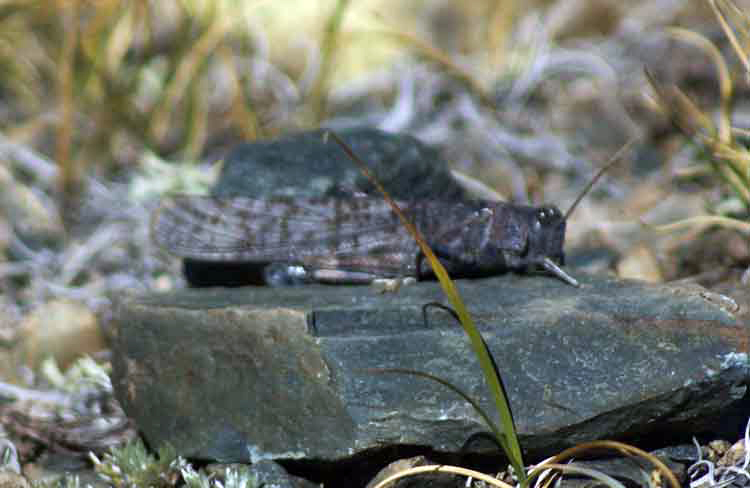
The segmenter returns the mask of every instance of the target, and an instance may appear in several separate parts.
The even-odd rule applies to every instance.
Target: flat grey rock
[[[421,317],[424,303],[445,300],[437,282],[422,282],[393,294],[376,295],[371,288],[314,285],[282,289],[256,287],[192,290],[123,299],[116,316],[117,333],[113,349],[113,381],[118,400],[153,447],[169,441],[183,456],[229,462],[254,462],[264,459],[295,459],[340,460],[368,450],[400,446],[426,446],[441,452],[457,452],[473,434],[487,430],[471,407],[446,388],[422,378],[393,374],[372,374],[367,368],[407,368],[436,374],[461,387],[491,411],[483,378],[462,328],[444,311],[430,308],[426,324]],[[698,428],[703,417],[720,412],[744,396],[749,369],[747,325],[696,287],[657,286],[578,274],[583,286],[577,289],[546,276],[505,276],[480,280],[460,280],[456,282],[500,368],[525,449],[531,456],[594,439],[632,437],[673,428],[683,433]]]

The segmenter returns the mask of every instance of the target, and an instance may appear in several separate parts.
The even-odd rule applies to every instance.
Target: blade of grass
[[[150,129],[152,135],[156,141],[162,141],[167,135],[170,125],[170,119],[174,112],[174,108],[183,97],[188,93],[188,85],[196,79],[200,71],[205,68],[207,58],[215,51],[222,40],[231,29],[236,19],[229,15],[221,15],[215,14],[210,19],[210,23],[198,39],[179,61],[172,78],[166,88],[160,103],[153,116]]]
[[[680,488],[680,484],[675,476],[669,468],[660,460],[653,455],[631,445],[615,441],[602,440],[583,443],[565,450],[547,461],[535,467],[529,474],[529,481],[539,476],[551,464],[557,464],[569,459],[576,457],[580,458],[585,452],[601,449],[614,450],[631,457],[639,457],[648,461],[652,464],[664,475],[665,479],[672,488]]]
[[[62,198],[63,220],[72,220],[79,204],[77,198],[80,194],[83,181],[83,170],[72,155],[72,150],[74,103],[74,61],[76,48],[78,44],[78,1],[72,1],[62,9],[63,37],[60,55],[61,61],[56,82],[60,116],[60,121],[56,128],[55,156],[58,164],[61,169],[59,185]]]
[[[338,0],[338,1],[326,24],[321,47],[321,62],[319,74],[311,91],[310,99],[312,107],[312,112],[316,122],[320,122],[326,117],[327,109],[327,93],[330,76],[337,52],[338,40],[344,16],[349,4],[349,0]]]
[[[673,37],[684,42],[694,45],[706,53],[713,62],[716,67],[719,83],[721,105],[720,107],[721,113],[719,118],[718,139],[723,142],[727,143],[731,141],[730,104],[733,88],[729,70],[718,48],[709,40],[704,36],[690,30],[678,28],[671,28],[666,31]]]
[[[750,209],[750,173],[743,161],[747,158],[747,154],[743,157],[736,157],[738,153],[736,146],[721,143],[717,141],[709,141],[708,145],[713,152],[715,157],[721,161],[711,160],[711,164],[716,168],[716,170],[739,198],[744,201],[746,206]],[[740,152],[747,152],[743,147]]]
[[[237,124],[244,139],[251,140],[257,139],[261,133],[261,125],[257,114],[252,108],[252,102],[246,94],[243,88],[245,81],[242,75],[238,70],[238,65],[232,58],[232,52],[227,46],[223,45],[218,47],[218,54],[227,70],[227,75],[229,78],[234,94],[230,112],[232,120]]]
[[[556,470],[560,472],[573,475],[586,476],[594,480],[598,481],[603,485],[612,488],[625,488],[625,485],[621,483],[614,478],[598,470],[572,464],[545,463],[544,466],[545,470]]]
[[[375,29],[353,31],[350,35],[359,35],[368,36],[374,34],[384,38],[391,38],[396,42],[410,48],[423,59],[434,64],[456,80],[466,86],[468,90],[476,95],[484,106],[493,108],[496,104],[488,91],[484,88],[479,80],[468,71],[453,61],[448,54],[432,46],[426,42],[411,34],[384,27]]]
[[[669,224],[659,225],[654,225],[643,223],[645,227],[658,232],[674,232],[672,231],[688,228],[694,228],[699,226],[704,227],[715,225],[730,229],[734,229],[744,233],[750,236],[750,223],[737,219],[727,217],[712,215],[704,215],[683,219]]]
[[[396,473],[384,479],[375,485],[373,488],[384,488],[388,486],[399,479],[406,477],[424,473],[435,473],[440,472],[451,473],[460,475],[483,481],[492,486],[499,488],[513,488],[512,486],[498,479],[481,472],[456,466],[446,465],[430,465],[426,466],[416,466]]]
[[[461,389],[455,385],[440,377],[432,374],[416,370],[401,368],[376,368],[363,370],[366,372],[375,374],[390,373],[409,375],[421,377],[434,381],[448,388],[468,402],[483,419],[486,424],[492,429],[496,437],[501,437],[502,433],[498,431],[495,423],[491,420],[489,416],[474,399]]]
[[[444,291],[451,305],[458,315],[461,323],[470,340],[473,349],[478,359],[497,411],[500,417],[502,428],[502,435],[497,440],[504,448],[511,464],[523,486],[527,483],[521,450],[517,436],[510,407],[499,378],[495,371],[492,358],[479,332],[463,302],[452,280],[417,228],[409,221],[400,209],[397,203],[390,197],[385,189],[369,170],[364,162],[332,131],[326,131],[326,137],[331,137],[358,166],[360,170],[371,182],[384,197],[399,218],[402,224],[417,242],[424,255],[429,262]]]
[[[736,145],[732,139],[731,114],[733,87],[732,79],[727,64],[716,45],[704,36],[686,29],[672,28],[667,31],[672,37],[693,45],[704,51],[715,64],[719,81],[720,103],[720,110],[717,131],[710,131],[708,136],[697,134],[691,135],[702,137],[703,141],[721,161],[711,161],[715,169],[729,185],[738,196],[750,207],[750,174],[743,166],[742,161],[731,157],[721,157],[724,148],[731,148]],[[724,20],[720,13],[712,3],[716,15],[720,22]],[[725,32],[729,36],[732,30],[726,25]],[[673,89],[681,94],[679,89]],[[696,107],[694,111],[700,112]]]
[[[715,0],[709,0],[709,3],[717,19],[735,52],[745,68],[746,72],[750,74],[750,62],[747,54],[741,46],[733,30],[730,26],[725,17],[721,12]],[[736,15],[743,14],[740,10],[729,1],[729,6],[733,7],[738,10],[734,10]]]
[[[709,161],[714,170],[726,183],[733,192],[750,208],[750,170],[744,158],[740,158],[729,156],[737,145],[731,138],[731,126],[729,129],[728,142],[722,142],[719,135],[710,118],[704,114],[691,99],[676,86],[666,87],[659,83],[647,69],[646,75],[660,102],[661,109],[671,120],[676,127],[687,136],[691,138],[691,142],[705,146],[715,156]],[[723,124],[729,124],[722,116]],[[722,102],[728,106],[730,102]]]

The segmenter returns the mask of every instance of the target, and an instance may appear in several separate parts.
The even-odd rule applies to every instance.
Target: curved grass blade
[[[448,388],[458,395],[470,404],[492,431],[495,436],[499,439],[503,434],[498,429],[496,424],[492,421],[487,412],[483,410],[480,404],[464,391],[452,383],[438,376],[426,372],[403,368],[373,368],[364,370],[365,372],[374,374],[391,373],[409,375],[421,377],[432,380]]]
[[[566,460],[582,456],[589,451],[599,450],[603,449],[615,451],[630,457],[636,457],[644,459],[648,461],[657,469],[662,473],[667,484],[673,488],[680,488],[680,483],[672,472],[663,462],[653,455],[634,446],[617,441],[600,440],[583,443],[567,449],[548,460],[548,463],[543,463],[535,467],[529,474],[529,479],[533,479],[540,475],[546,468],[552,464],[558,464]]]
[[[473,349],[478,359],[499,416],[502,427],[496,430],[501,433],[498,439],[522,485],[526,486],[526,473],[524,467],[522,454],[515,427],[509,403],[487,347],[463,302],[454,283],[441,263],[416,227],[405,216],[396,202],[392,199],[384,188],[369,170],[363,161],[332,131],[327,131],[325,137],[331,137],[358,166],[360,170],[372,183],[383,196],[397,215],[403,225],[417,242],[425,257],[429,262],[433,271],[449,301],[459,317],[461,324],[469,338]]]

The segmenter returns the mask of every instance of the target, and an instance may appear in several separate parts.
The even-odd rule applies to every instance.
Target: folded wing
[[[157,244],[178,256],[209,261],[281,261],[300,262],[311,256],[356,255],[384,252],[403,244],[404,234],[398,219],[384,200],[368,197],[304,199],[290,198],[258,199],[242,197],[223,198],[191,196],[174,196],[164,200],[152,219],[152,235]]]

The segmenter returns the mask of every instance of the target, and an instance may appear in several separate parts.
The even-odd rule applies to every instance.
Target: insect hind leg
[[[308,275],[312,281],[320,283],[339,284],[370,284],[375,280],[381,278],[376,274],[367,272],[343,270],[339,269],[316,269],[307,271]]]
[[[336,284],[371,284],[380,292],[395,291],[403,284],[414,281],[414,270],[409,261],[406,253],[382,253],[370,255],[352,255],[342,254],[323,258],[319,257],[310,257],[303,263],[313,281],[321,283]]]
[[[316,268],[307,268],[303,266],[284,263],[271,263],[263,269],[264,281],[268,286],[277,287],[295,286],[312,283],[335,284],[364,285],[379,282],[387,282],[392,280],[375,273],[342,269]],[[385,284],[384,289],[398,288],[399,285]]]
[[[410,284],[416,281],[415,278],[410,276],[406,277],[384,278],[373,273],[332,269],[319,269],[309,272],[309,276],[316,282],[330,284],[370,284],[378,293],[388,293],[397,292],[402,286]]]

